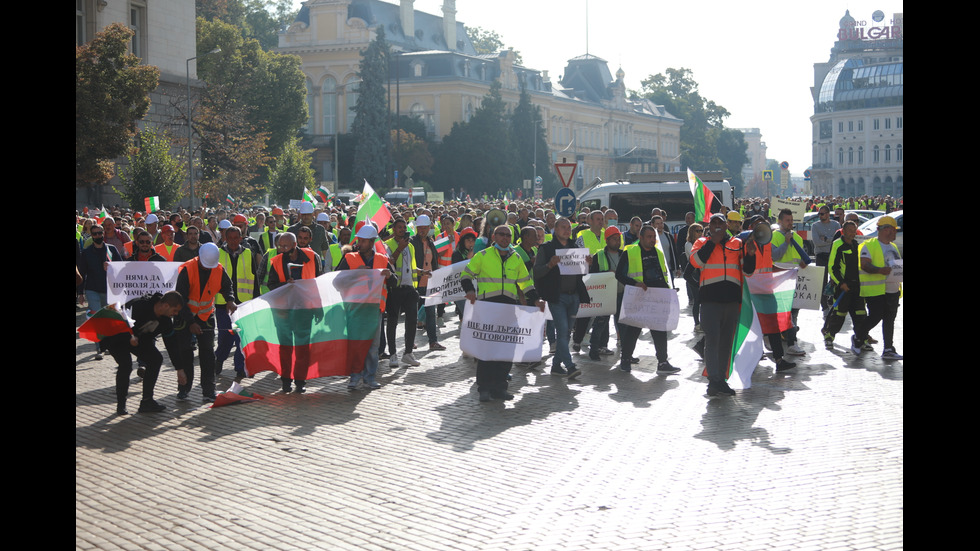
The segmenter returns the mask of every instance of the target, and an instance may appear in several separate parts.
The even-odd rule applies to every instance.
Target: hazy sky
[[[731,114],[725,126],[759,128],[767,145],[769,158],[789,162],[792,175],[798,176],[811,164],[812,106],[813,63],[827,61],[837,33],[839,21],[847,9],[856,20],[872,24],[871,15],[876,9],[884,12],[887,25],[893,14],[903,12],[902,0],[870,1],[866,0],[803,2],[788,0],[750,0],[743,2],[704,0],[661,2],[642,0],[456,0],[456,19],[468,26],[496,30],[506,44],[521,52],[526,67],[547,71],[556,84],[568,59],[587,52],[606,60],[613,75],[622,66],[628,88],[639,90],[642,79],[670,68],[690,68],[703,96],[726,108]],[[442,0],[415,0],[415,10],[441,15]]]

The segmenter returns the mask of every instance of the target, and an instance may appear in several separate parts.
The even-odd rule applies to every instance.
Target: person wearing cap
[[[240,229],[236,224],[225,231],[225,242],[219,250],[219,261],[231,280],[232,290],[236,305],[251,299],[256,295],[255,288],[256,256],[252,249],[244,245]],[[220,307],[226,303],[222,295],[217,295],[216,300],[217,347],[215,353],[216,375],[221,372],[223,363],[234,348],[234,369],[236,373],[236,382],[240,382],[246,375],[243,351],[242,353],[239,334],[233,331],[230,316],[226,309]]]
[[[452,260],[452,264],[470,260],[474,254],[473,248],[477,237],[477,233],[471,226],[460,231],[458,243],[453,253]],[[466,301],[463,299],[455,302],[457,313],[457,317],[461,320]]]
[[[200,383],[204,401],[215,400],[215,379],[216,363],[215,358],[216,296],[220,294],[224,299],[228,314],[233,313],[237,308],[230,278],[221,265],[219,248],[211,242],[200,246],[199,256],[180,265],[175,288],[186,302],[176,323],[174,342],[167,349],[176,351],[177,359],[171,353],[171,358],[178,373],[178,400],[186,400],[193,385],[194,371],[193,350],[191,346],[191,335],[196,335],[200,366]]]
[[[424,325],[430,351],[446,350],[438,341],[438,331],[436,325],[436,306],[424,306],[428,281],[433,269],[437,264],[438,260],[434,242],[430,236],[431,220],[428,215],[422,214],[415,219],[416,235],[411,238],[411,243],[415,256],[415,264],[420,270],[417,287],[419,297],[415,308],[422,311],[425,318]]]
[[[617,226],[613,225],[605,228],[604,235],[606,246],[594,255],[590,268],[590,273],[615,273],[622,258],[622,234]],[[590,359],[599,360],[601,355],[614,355],[614,351],[608,348],[609,340],[609,315],[596,317],[592,327],[592,333],[590,339]],[[623,283],[617,281],[617,307],[614,316],[614,323],[617,328],[620,308],[625,287]]]
[[[640,231],[638,245],[625,250],[625,261],[620,261],[616,269],[616,279],[620,284],[640,287],[644,292],[649,288],[669,288],[670,269],[667,264],[665,253],[658,245],[658,233],[652,225],[644,225]],[[640,328],[622,324],[619,328],[621,339],[621,357],[620,370],[630,372],[636,343],[642,331]],[[658,362],[657,374],[675,374],[681,370],[671,365],[668,360],[667,331],[649,330],[654,343]]]
[[[167,261],[174,261],[175,254],[179,246],[174,242],[175,232],[174,227],[169,224],[162,226],[160,234],[164,241],[154,247],[155,251]]]
[[[786,360],[782,340],[782,336],[778,331],[773,333],[767,333],[762,336],[768,340],[772,353],[772,359],[776,364],[775,371],[780,372],[796,368],[796,363]],[[754,243],[757,253],[754,274],[770,273],[774,271],[772,244],[771,242],[764,245]],[[746,226],[747,232],[740,234],[739,238],[744,239],[755,229],[758,224],[769,224],[768,220],[762,215],[752,215],[747,220]],[[803,350],[796,346],[795,331],[785,330],[788,345],[795,350],[791,353],[797,355],[803,354]]]
[[[726,216],[727,222],[727,230],[730,237],[734,237],[740,234],[742,230],[743,215],[737,211],[733,210],[728,212]]]
[[[159,231],[159,219],[157,215],[150,213],[145,218],[145,229],[150,235],[153,240],[153,245],[156,245],[162,242],[162,237]]]
[[[228,228],[232,227],[231,221],[227,219],[223,219],[217,224],[218,236],[214,243],[219,247],[224,244],[224,233]]]
[[[857,234],[857,223],[846,219],[842,227],[841,236],[834,241],[829,262],[829,276],[834,284],[835,302],[828,314],[822,329],[826,348],[833,351],[835,335],[842,329],[845,318],[849,313],[855,331],[866,323],[867,313],[864,298],[860,297],[859,254],[859,243],[855,238]]]
[[[803,241],[799,234],[794,231],[794,218],[791,209],[781,209],[778,215],[779,230],[773,232],[772,239],[768,246],[771,256],[771,261],[775,263],[790,264],[798,264],[801,268],[805,268],[810,260],[803,248]],[[804,355],[805,351],[797,345],[797,334],[799,330],[797,324],[799,308],[792,308],[791,317],[794,327],[783,332],[782,337],[787,343],[786,353],[793,355]],[[771,347],[775,339],[769,339]],[[756,268],[763,267],[757,262]],[[777,349],[773,347],[774,355]]]
[[[727,383],[729,361],[737,328],[743,296],[743,274],[751,274],[755,271],[756,247],[744,247],[740,239],[729,235],[727,231],[728,221],[725,215],[719,213],[711,216],[707,235],[698,239],[692,247],[690,262],[700,273],[701,326],[704,332],[704,359],[709,382],[707,392],[708,396],[737,394]]]
[[[325,230],[321,225],[315,223],[314,208],[312,203],[305,201],[299,206],[300,217],[299,222],[289,227],[288,231],[296,235],[298,228],[302,226],[306,226],[311,228],[313,237],[311,249],[322,257],[327,254],[327,250],[330,243]]]
[[[333,232],[333,222],[330,216],[325,212],[320,212],[317,216],[317,225],[323,227],[329,245],[337,242],[337,239]]]
[[[353,373],[348,383],[348,391],[355,391],[362,381],[368,389],[376,389],[382,387],[376,379],[379,362],[379,351],[383,329],[383,313],[387,307],[386,302],[389,286],[395,284],[394,271],[388,257],[377,250],[375,243],[378,238],[377,229],[371,224],[365,224],[356,233],[356,248],[345,255],[338,265],[336,270],[365,269],[378,269],[386,282],[382,287],[382,294],[378,317],[378,326],[372,345],[369,350],[364,369],[359,373]]]
[[[578,233],[575,243],[576,247],[589,249],[589,254],[593,256],[605,248],[604,232],[605,228],[605,217],[602,211],[596,210],[587,214],[587,228]],[[577,318],[574,323],[573,340],[572,348],[576,353],[580,351],[584,335],[595,322],[595,318]]]
[[[866,323],[859,329],[855,327],[855,334],[852,338],[851,352],[857,355],[870,348],[869,333],[881,321],[884,347],[881,357],[885,360],[902,360],[903,356],[894,348],[894,325],[900,303],[901,291],[901,283],[887,281],[887,277],[892,271],[895,261],[901,260],[901,254],[894,242],[898,228],[896,219],[891,216],[883,216],[878,221],[877,236],[864,241],[859,245],[860,268],[859,274],[860,296],[865,299],[868,311]]]
[[[241,244],[251,250],[253,255],[257,258],[261,253],[261,248],[257,240],[251,237],[248,232],[248,219],[242,214],[236,214],[231,218],[232,225],[240,230],[242,239]]]

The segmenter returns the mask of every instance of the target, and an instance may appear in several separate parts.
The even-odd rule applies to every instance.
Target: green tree
[[[558,181],[550,167],[548,147],[540,108],[531,103],[531,97],[522,81],[519,101],[511,118],[511,125],[512,137],[518,160],[518,174],[521,179],[533,179],[536,174],[542,177],[543,191],[545,196],[558,192]]]
[[[724,170],[736,189],[736,195],[742,188],[741,168],[746,162],[745,152],[747,148],[742,132],[724,127],[724,122],[730,114],[726,109],[701,95],[691,70],[684,68],[668,68],[665,73],[653,75],[642,81],[642,96],[664,106],[667,111],[684,120],[680,133],[681,151],[681,165],[696,170]]]
[[[398,129],[392,129],[391,134],[391,139],[393,143],[396,157],[399,161],[400,166],[396,167],[399,171],[400,185],[404,185],[405,179],[404,170],[410,165],[413,170],[412,180],[431,177],[434,160],[425,141],[414,134]]]
[[[467,34],[475,49],[478,54],[494,54],[505,48],[502,37],[494,31],[490,30],[485,30],[480,27],[466,27]],[[515,50],[515,61],[520,66],[523,62],[522,57],[519,51]]]
[[[278,32],[294,20],[298,12],[292,8],[292,1],[286,0],[197,0],[197,15],[209,21],[216,19],[240,28],[244,37],[256,39],[264,50],[271,51],[278,47]]]
[[[474,197],[483,193],[494,193],[498,190],[518,187],[521,182],[517,156],[508,122],[505,118],[505,106],[502,98],[500,81],[495,81],[468,123],[454,123],[452,130],[438,150],[434,172],[434,187],[446,191],[453,187],[458,189],[461,185]]]
[[[290,199],[302,199],[304,189],[312,191],[315,186],[314,170],[311,165],[313,150],[305,150],[300,147],[298,138],[292,138],[285,146],[281,154],[270,166],[269,175],[271,196],[277,204],[288,204]]]
[[[182,187],[186,174],[185,164],[171,154],[173,140],[165,130],[147,126],[137,136],[138,148],[135,153],[127,156],[128,166],[120,169],[120,178],[124,187],[115,191],[134,209],[142,209],[146,197],[158,196],[162,206],[169,208],[175,206],[182,195]]]
[[[360,81],[355,109],[355,118],[351,129],[356,141],[353,171],[354,180],[366,179],[375,188],[388,187],[386,176],[389,168],[389,153],[388,148],[390,139],[388,121],[389,110],[387,105],[385,84],[388,77],[388,65],[390,50],[382,27],[378,27],[377,36],[361,54],[360,68],[358,74]]]
[[[137,130],[137,121],[143,118],[149,110],[150,102],[149,94],[158,84],[160,70],[153,66],[141,65],[138,57],[126,52],[134,32],[121,23],[113,23],[97,34],[91,42],[76,49],[76,184],[105,183],[114,175],[113,159],[127,153]]]

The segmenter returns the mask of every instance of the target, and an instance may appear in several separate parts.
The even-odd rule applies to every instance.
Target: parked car
[[[885,215],[878,216],[867,221],[858,227],[861,233],[857,238],[860,241],[878,236],[877,227],[879,219],[883,216],[891,216],[896,220],[898,227],[895,240],[894,242],[898,248],[900,253],[904,259],[903,240],[903,210],[897,210]]]

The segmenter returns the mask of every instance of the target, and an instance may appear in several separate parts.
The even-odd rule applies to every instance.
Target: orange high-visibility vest
[[[166,245],[167,244],[162,243],[155,246],[154,250],[163,257],[167,261],[174,261],[174,257],[176,250],[180,247],[175,243],[169,250]]]
[[[205,322],[215,312],[215,296],[220,292],[221,284],[221,279],[224,269],[220,264],[215,268],[211,269],[209,277],[205,288],[201,288],[199,272],[200,268],[199,258],[194,258],[181,265],[180,269],[187,271],[189,286],[189,295],[186,299],[187,305],[193,314]]]
[[[313,250],[309,248],[300,248],[306,254],[310,260],[303,265],[300,279],[311,279],[315,278],[315,258]],[[284,265],[285,259],[281,253],[273,259],[273,267],[276,271],[280,282],[284,283],[289,279],[284,272]]]
[[[741,239],[731,238],[726,242],[715,246],[707,262],[702,265],[697,253],[710,239],[706,237],[701,237],[693,244],[690,263],[701,270],[700,283],[702,287],[712,284],[729,281],[739,284],[742,284],[742,271],[741,267],[743,255]]]
[[[355,251],[346,254],[345,258],[350,269],[358,269],[365,265],[364,261],[359,253]],[[373,260],[373,264],[372,268],[382,270],[388,267],[389,258],[385,255],[375,252]],[[386,307],[386,301],[388,292],[387,285],[382,284],[382,296],[380,306],[381,311],[384,312]]]

